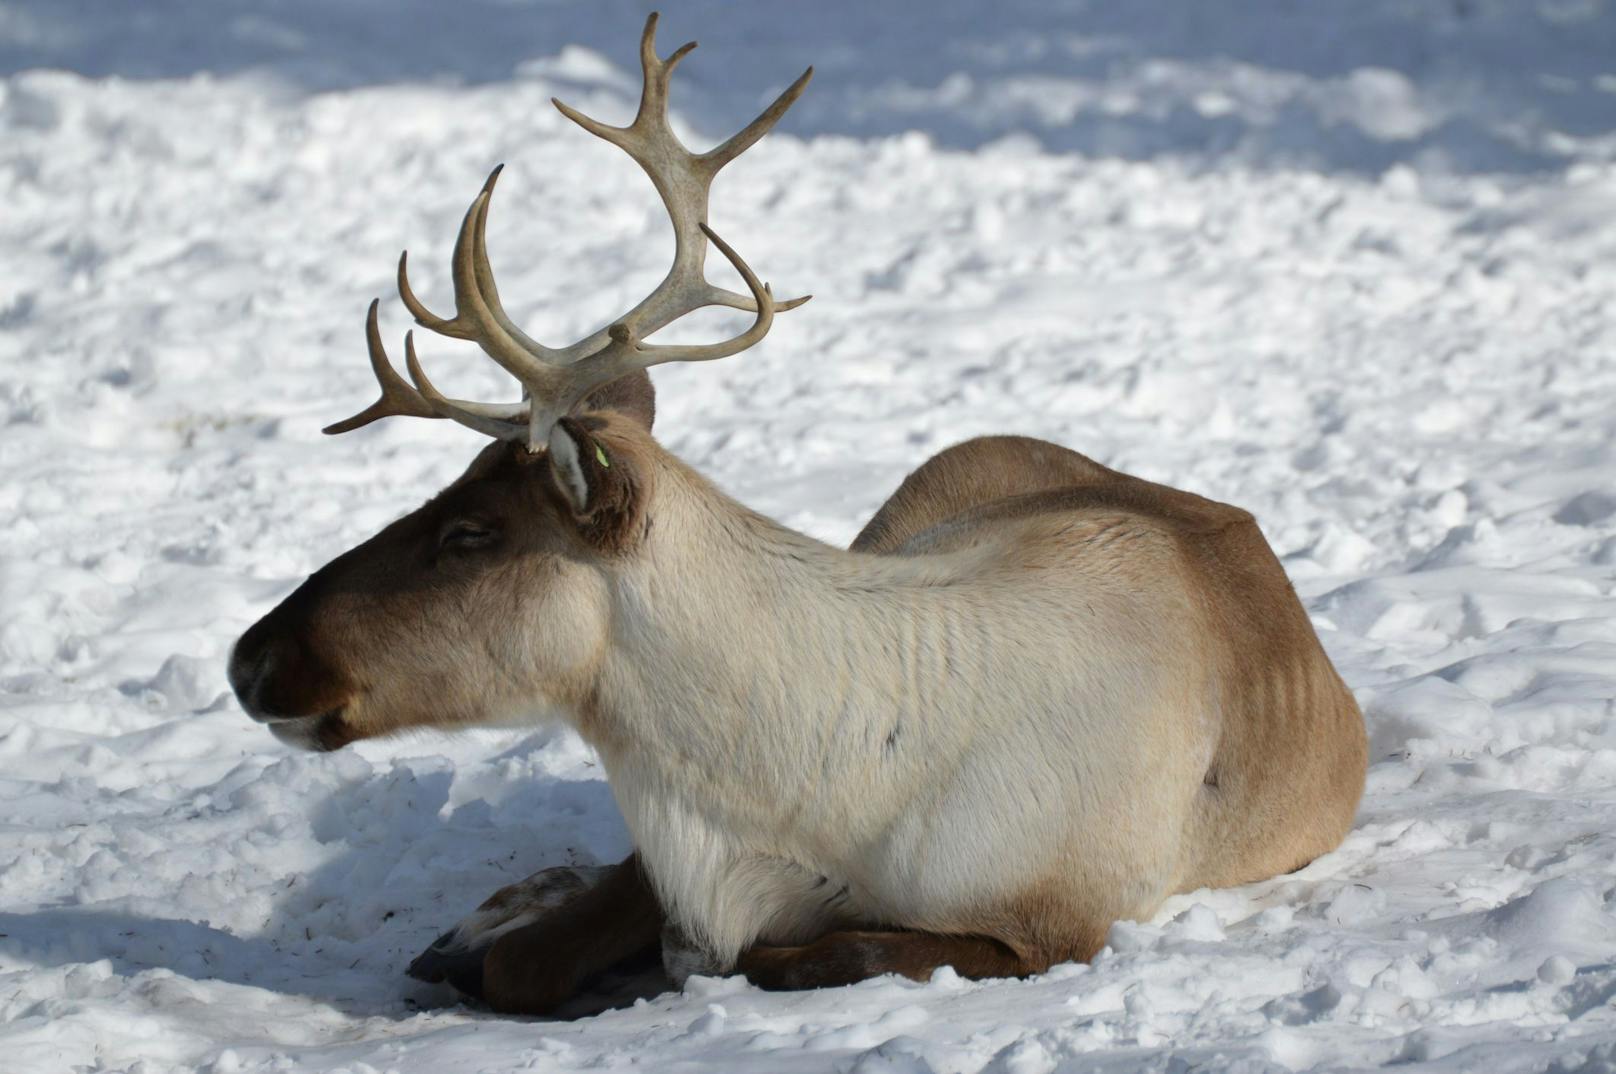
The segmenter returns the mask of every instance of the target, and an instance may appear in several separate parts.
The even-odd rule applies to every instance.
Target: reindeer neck
[[[734,502],[694,472],[679,466],[659,482],[646,547],[613,575],[613,637],[601,674],[594,734],[584,727],[610,765],[652,766],[667,777],[717,785],[744,773],[768,772],[781,779],[823,777],[828,758],[867,741],[871,758],[906,717],[927,712],[967,647],[980,652],[982,630],[948,598],[978,553],[902,558],[845,552],[786,528]],[[754,789],[775,802],[791,798],[793,789],[778,784]]]

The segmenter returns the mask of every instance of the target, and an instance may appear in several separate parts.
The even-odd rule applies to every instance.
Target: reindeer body
[[[970,442],[928,462],[848,553],[811,540],[744,509],[658,447],[607,437],[614,455],[656,451],[649,533],[633,555],[606,570],[611,637],[576,723],[599,751],[645,867],[671,916],[726,970],[750,943],[799,944],[838,928],[889,927],[993,937],[1032,965],[1092,954],[1116,918],[1148,916],[1170,892],[1253,879],[1296,867],[1339,842],[1355,810],[1364,765],[1362,718],[1319,646],[1280,568],[1247,512],[1119,474],[1056,446],[1014,437]]]

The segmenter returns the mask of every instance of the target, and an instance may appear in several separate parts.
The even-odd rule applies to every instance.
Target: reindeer
[[[506,1012],[552,1011],[595,974],[662,953],[676,982],[689,971],[739,972],[765,989],[835,986],[890,972],[921,980],[944,964],[969,977],[1022,976],[1097,953],[1116,919],[1149,917],[1171,893],[1246,883],[1295,869],[1337,846],[1354,819],[1367,764],[1363,719],[1249,512],[1124,474],[1054,444],[1013,435],[976,439],[944,450],[908,476],[845,552],[788,529],[738,504],[655,441],[651,365],[723,359],[756,344],[797,300],[781,301],[706,223],[712,178],[773,126],[807,85],[811,67],[746,128],[706,154],[687,151],[667,123],[669,77],[692,43],[659,59],[652,14],[642,35],[643,96],[632,124],[613,128],[555,102],[568,118],[627,152],[649,174],[674,224],[674,265],[650,295],[608,327],[559,350],[537,343],[509,320],[499,299],[484,240],[497,169],[466,212],[453,254],[454,317],[435,316],[413,293],[401,258],[398,291],[420,327],[475,343],[523,386],[524,400],[502,405],[446,398],[429,380],[407,335],[407,384],[385,354],[372,302],[365,331],[381,399],[325,432],[339,434],[392,414],[453,420],[494,440],[437,497],[319,570],[243,636],[232,653],[229,678],[245,710],[286,743],[319,751],[406,729],[560,717],[597,750],[637,851],[616,867],[550,869],[498,893],[415,962],[413,974],[450,981]],[[689,312],[711,305],[753,314],[733,338],[705,345],[654,345],[646,337]],[[747,295],[715,287],[703,274],[709,240],[742,276]]]

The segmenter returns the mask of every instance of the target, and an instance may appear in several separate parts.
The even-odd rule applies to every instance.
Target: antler
[[[649,175],[673,222],[676,243],[673,264],[666,276],[643,301],[610,325],[568,346],[553,349],[536,342],[512,322],[501,305],[486,249],[488,205],[502,166],[495,168],[463,218],[451,261],[456,314],[448,319],[433,314],[415,295],[407,277],[407,254],[399,259],[399,295],[420,326],[446,336],[477,342],[483,351],[525,387],[526,403],[488,404],[448,399],[436,390],[420,366],[411,335],[406,342],[406,363],[414,389],[395,372],[381,345],[373,302],[367,322],[367,343],[383,397],[360,413],[326,428],[327,433],[345,432],[389,415],[445,417],[501,440],[526,440],[530,451],[543,446],[554,423],[594,389],[625,374],[673,361],[707,361],[732,355],[760,341],[771,326],[774,313],[798,307],[811,295],[777,303],[745,262],[706,223],[711,182],[720,170],[768,132],[802,92],[813,74],[811,66],[747,127],[707,153],[693,154],[675,137],[668,120],[668,87],[674,67],[696,44],[691,41],[662,60],[655,48],[656,13],[647,19],[640,45],[644,81],[638,113],[627,127],[612,127],[584,115],[556,99],[552,102],[569,119],[627,152]],[[684,315],[707,306],[723,306],[756,313],[752,325],[727,341],[699,346],[646,344],[642,340]],[[709,283],[704,271],[709,238],[739,272],[751,293],[743,295]]]
[[[383,346],[378,323],[379,300],[373,300],[368,310],[366,324],[367,349],[373,371],[381,387],[382,395],[378,401],[352,417],[325,427],[322,432],[333,435],[348,432],[386,416],[442,417],[430,403],[400,377],[393,368]],[[526,403],[501,405],[449,399],[450,404],[467,412],[494,418],[512,419],[525,416]]]

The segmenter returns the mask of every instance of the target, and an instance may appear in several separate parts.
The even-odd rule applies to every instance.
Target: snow
[[[666,222],[641,173],[553,113],[552,93],[609,120],[632,112],[640,3],[158,1],[141,5],[0,2],[0,982],[0,1068],[22,1072],[666,1070],[940,1072],[1415,1070],[1611,1074],[1616,1058],[1616,9],[1606,0],[1101,5],[933,0],[921,15],[886,4],[682,5],[664,15],[663,48],[699,36],[674,98],[693,141],[724,136],[810,62],[819,74],[791,117],[717,183],[713,223],[781,293],[816,293],[744,359],[659,372],[661,440],[749,504],[821,537],[843,542],[928,453],[980,431],[1045,435],[1124,469],[1253,509],[1367,714],[1373,759],[1359,822],[1340,850],[1285,878],[1174,898],[1152,922],[1117,923],[1100,957],[1020,982],[874,980],[848,989],[780,996],[716,978],[576,1022],[497,1018],[401,975],[410,957],[495,888],[549,864],[617,860],[628,841],[590,751],[560,728],[505,729],[367,743],[324,757],[289,752],[239,712],[223,677],[232,640],[310,571],[452,479],[478,442],[447,423],[396,421],[331,441],[317,429],[370,401],[360,322],[373,295],[394,348],[407,320],[390,292],[396,252],[408,245],[419,292],[442,305],[453,230],[490,166],[506,161],[490,241],[510,312],[541,339],[572,339],[633,302],[666,268]],[[434,340],[424,350],[436,381],[456,395],[509,391],[461,346]]]

